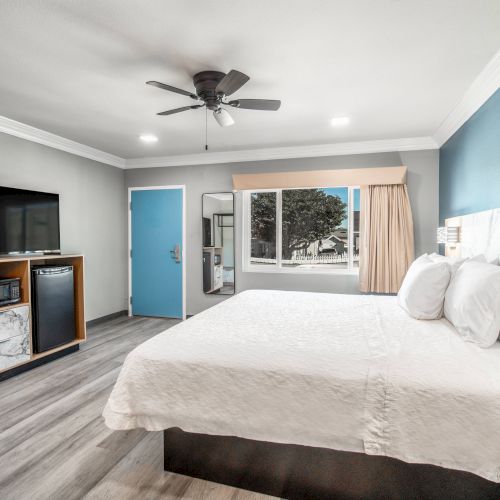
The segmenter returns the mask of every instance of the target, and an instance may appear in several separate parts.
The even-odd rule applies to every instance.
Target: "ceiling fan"
[[[223,106],[230,106],[243,109],[261,110],[274,111],[278,110],[281,104],[281,100],[253,99],[226,100],[231,95],[242,87],[250,78],[246,75],[236,70],[232,70],[227,74],[217,71],[203,71],[194,75],[193,83],[197,93],[190,92],[166,84],[155,81],[148,81],[147,84],[176,93],[187,96],[196,101],[201,102],[200,104],[191,105],[157,113],[159,115],[169,115],[194,109],[205,107],[213,112],[214,117],[220,126],[224,127],[229,126],[234,124],[234,120],[229,113]]]

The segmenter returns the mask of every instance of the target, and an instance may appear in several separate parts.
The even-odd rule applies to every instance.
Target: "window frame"
[[[354,200],[354,190],[361,188],[358,186],[327,186],[333,188],[344,188],[348,189],[348,240],[349,244],[348,253],[348,265],[346,269],[316,268],[283,267],[281,262],[282,260],[282,192],[294,189],[323,189],[321,188],[287,188],[244,190],[242,195],[242,272],[299,274],[332,274],[355,275],[359,275],[359,267],[353,267],[354,245],[354,217],[352,216]],[[261,193],[264,192],[276,192],[276,264],[259,265],[250,263],[251,249],[251,195],[255,193]]]

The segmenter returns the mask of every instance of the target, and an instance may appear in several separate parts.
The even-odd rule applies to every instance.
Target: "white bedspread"
[[[397,305],[395,297],[360,296],[259,290],[244,292],[150,339],[129,354],[104,411],[105,423],[113,429],[143,428],[155,431],[177,426],[186,431],[218,435],[230,435],[273,442],[290,443],[391,456],[410,462],[428,463],[471,472],[500,483],[500,343],[487,350],[465,343],[446,320],[424,321],[411,318]]]

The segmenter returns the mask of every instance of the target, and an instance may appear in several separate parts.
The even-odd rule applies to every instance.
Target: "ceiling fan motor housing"
[[[219,82],[226,76],[225,73],[216,71],[203,71],[194,75],[193,82],[196,89],[196,93],[206,104],[207,108],[213,111],[219,109],[222,97],[222,94],[217,94],[216,89]]]

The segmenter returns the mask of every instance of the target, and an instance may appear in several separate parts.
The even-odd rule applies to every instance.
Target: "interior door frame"
[[[156,186],[148,186],[128,187],[128,204],[127,206],[128,218],[128,296],[127,300],[128,306],[128,316],[132,317],[132,305],[130,299],[132,296],[132,261],[131,254],[132,238],[131,215],[131,197],[133,191],[153,190],[182,189],[182,249],[181,253],[182,265],[182,319],[186,320],[186,234],[186,185],[174,185]]]

